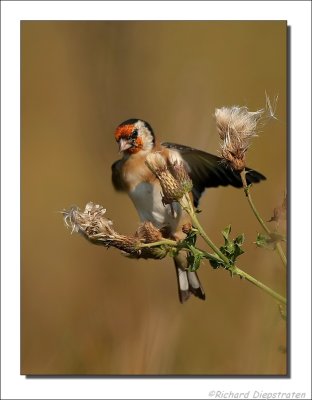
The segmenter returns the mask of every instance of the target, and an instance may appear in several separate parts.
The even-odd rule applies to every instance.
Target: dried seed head
[[[157,153],[152,153],[147,156],[146,160],[146,164],[159,180],[161,186],[163,191],[163,204],[170,204],[175,201],[179,201],[185,194],[191,191],[193,185],[182,160],[174,159],[169,160],[168,165],[161,154]]]
[[[158,241],[162,239],[163,237],[161,233],[151,222],[147,221],[146,221],[139,225],[139,226],[136,232],[136,235],[142,240],[146,243],[153,243]]]
[[[180,184],[184,192],[185,193],[183,194],[188,193],[192,190],[193,186],[192,180],[191,180],[183,162],[181,161],[174,161],[171,165],[171,170],[173,175]]]
[[[192,231],[192,224],[189,222],[185,224],[182,227],[182,229],[183,233],[188,234]]]
[[[170,204],[175,201],[179,201],[183,196],[185,192],[179,181],[175,178],[169,170],[166,162],[164,158],[158,153],[150,153],[146,159],[146,164],[159,180],[161,187],[163,191],[163,204]]]
[[[142,241],[147,244],[154,243],[160,241],[163,237],[159,229],[157,229],[150,221],[146,221],[139,225],[135,235]],[[162,246],[158,247],[141,247],[141,251],[140,256],[142,258],[147,258],[160,259],[165,257],[168,253],[168,249]]]
[[[164,257],[168,254],[168,249],[161,247],[141,247],[143,240],[146,244],[161,240],[162,236],[160,232],[152,223],[148,222],[143,223],[138,229],[135,236],[128,236],[117,233],[113,228],[113,224],[111,220],[107,219],[104,215],[106,211],[102,206],[89,202],[82,213],[76,206],[62,212],[66,226],[72,229],[72,232],[79,232],[88,240],[94,244],[102,245],[106,247],[114,247],[122,251],[123,254],[134,258],[148,258],[159,259]]]
[[[257,125],[264,112],[262,109],[255,112],[249,112],[247,107],[239,107],[235,106],[233,107],[224,107],[215,110],[216,123],[219,135],[222,142],[221,145],[221,156],[231,165],[234,170],[241,171],[246,167],[246,152],[250,145],[251,139],[257,135]]]
[[[134,255],[139,256],[140,252],[137,245],[141,242],[137,238],[129,236],[121,235],[114,230],[112,221],[106,218],[104,215],[106,211],[102,206],[89,202],[82,213],[78,207],[72,207],[71,209],[63,211],[64,219],[66,226],[71,228],[74,231],[83,234],[87,239],[93,243],[103,245],[107,247],[115,247],[127,253]]]
[[[147,165],[154,174],[158,177],[158,175],[162,173],[167,171],[167,166],[166,162],[164,158],[161,154],[156,152],[157,153],[149,153],[146,158],[146,163]]]

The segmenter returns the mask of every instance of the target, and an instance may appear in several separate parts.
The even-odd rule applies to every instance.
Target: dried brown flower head
[[[138,245],[140,242],[137,238],[129,236],[121,235],[114,230],[112,221],[105,217],[106,209],[89,201],[86,206],[84,212],[80,211],[78,207],[72,207],[71,209],[63,211],[64,219],[66,226],[71,228],[73,232],[78,232],[84,235],[86,239],[87,239],[93,243],[103,245],[107,247],[115,247],[127,253],[134,255],[139,255]]]
[[[106,209],[89,201],[86,206],[84,211],[80,211],[78,207],[72,207],[68,210],[62,211],[65,223],[67,227],[71,228],[72,232],[79,232],[88,240],[94,244],[102,245],[106,247],[114,247],[122,251],[123,254],[134,258],[152,258],[157,259],[165,257],[169,251],[162,247],[142,247],[142,242],[147,243],[153,243],[162,239],[160,231],[150,222],[146,222],[140,225],[134,236],[122,235],[114,230],[112,221],[105,217]]]
[[[192,183],[191,179],[190,179],[182,161],[173,160],[167,164],[166,161],[162,155],[158,153],[150,153],[146,159],[146,164],[159,180],[161,187],[163,191],[163,204],[170,204],[175,201],[179,201],[182,197],[192,189]]]
[[[184,193],[188,193],[192,190],[193,186],[193,183],[187,171],[183,162],[179,160],[174,160],[170,165],[170,170],[173,175],[180,184]]]
[[[192,224],[189,222],[185,224],[182,227],[182,232],[186,234],[189,234],[192,230]]]
[[[231,165],[234,170],[241,171],[246,167],[246,152],[250,145],[251,139],[257,135],[257,125],[264,112],[262,109],[254,112],[250,112],[247,107],[239,107],[235,106],[233,107],[224,107],[215,110],[215,115],[218,132],[221,140],[221,155]]]
[[[146,164],[159,180],[161,187],[163,191],[163,200],[164,204],[170,204],[174,201],[178,201],[182,197],[184,193],[182,188],[180,184],[172,174],[169,170],[166,162],[164,158],[158,153],[150,153],[146,159]]]
[[[154,226],[151,222],[146,221],[140,224],[136,232],[136,236],[140,238],[140,240],[147,244],[155,243],[162,240],[163,238],[162,234],[159,229]],[[168,253],[168,249],[163,246],[158,247],[141,247],[141,258],[149,258],[160,259],[165,257]]]
[[[146,221],[139,225],[139,226],[136,232],[136,236],[137,236],[146,243],[153,243],[159,241],[163,238],[162,234],[159,229],[156,228],[151,222],[147,221]]]

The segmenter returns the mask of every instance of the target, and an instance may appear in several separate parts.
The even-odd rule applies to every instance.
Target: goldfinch
[[[191,222],[187,213],[183,211],[177,202],[170,204],[163,204],[160,184],[158,180],[145,163],[147,155],[152,152],[159,152],[168,163],[176,161],[183,162],[193,182],[192,196],[195,208],[197,207],[201,196],[205,188],[231,185],[238,188],[243,186],[239,174],[231,169],[216,156],[187,146],[167,142],[161,143],[157,142],[152,128],[150,124],[140,119],[128,119],[120,124],[115,131],[115,138],[119,146],[119,150],[122,154],[122,158],[116,161],[112,166],[112,182],[115,189],[128,194],[136,209],[142,222],[149,221],[159,229],[165,237],[181,241],[185,236],[182,228]],[[186,256],[180,252],[174,259],[178,285],[179,302],[184,303],[192,294],[205,301],[205,293],[196,272],[189,271]],[[256,183],[266,179],[263,175],[248,168],[247,183]]]

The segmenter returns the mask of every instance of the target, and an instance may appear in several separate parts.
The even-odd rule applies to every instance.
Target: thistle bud
[[[153,243],[161,240],[163,237],[161,233],[151,222],[147,221],[146,221],[139,225],[139,226],[136,232],[136,235],[146,243]]]
[[[159,241],[163,239],[163,237],[159,229],[158,229],[150,222],[146,221],[146,222],[141,223],[136,232],[136,236],[140,237],[140,240],[147,244],[154,243]],[[141,247],[141,258],[147,258],[160,259],[165,257],[168,253],[168,249],[163,246],[158,247]]]
[[[170,204],[175,201],[179,201],[185,193],[180,183],[172,174],[169,170],[166,162],[164,158],[158,153],[150,153],[146,159],[146,164],[149,168],[156,176],[159,180],[161,187],[163,191],[163,204]]]
[[[177,160],[173,162],[172,163],[170,167],[171,170],[173,175],[180,184],[183,190],[184,194],[188,193],[192,190],[193,186],[192,180],[191,180],[183,162],[184,161],[177,161]]]
[[[186,234],[189,234],[192,230],[192,225],[189,221],[188,223],[185,223],[182,227],[182,232]]]
[[[170,204],[174,201],[178,201],[187,193],[191,191],[193,185],[191,180],[182,161],[178,160],[169,160],[169,163],[167,164],[164,158],[158,153],[152,153],[147,156],[146,160],[146,164],[159,180],[161,186],[163,191],[163,204]]]
[[[221,140],[221,154],[224,159],[229,162],[233,169],[240,172],[246,167],[246,153],[253,137],[257,136],[257,125],[264,112],[262,109],[255,112],[249,112],[247,107],[239,107],[235,106],[230,108],[224,107],[215,110],[215,115],[218,132]]]

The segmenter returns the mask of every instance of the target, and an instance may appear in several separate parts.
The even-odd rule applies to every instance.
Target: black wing
[[[122,177],[121,172],[123,161],[124,160],[117,160],[117,161],[113,163],[111,168],[112,170],[112,182],[115,189],[115,190],[120,191],[125,191],[126,189],[123,184],[123,180]]]
[[[224,163],[220,157],[207,153],[206,152],[182,145],[167,142],[161,144],[165,147],[178,151],[181,155],[183,159],[190,166],[190,176],[193,182],[193,189],[192,191],[194,199],[194,204],[197,208],[201,195],[206,188],[231,185],[237,188],[241,188],[243,185],[239,173],[233,170],[225,163]],[[245,168],[248,173],[246,174],[247,184],[256,183],[266,179],[262,174],[249,168]]]

